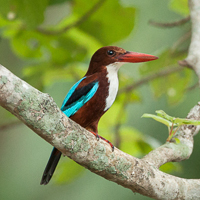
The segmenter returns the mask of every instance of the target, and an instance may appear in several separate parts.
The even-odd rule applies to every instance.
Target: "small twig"
[[[174,131],[174,124],[173,122],[169,132],[169,135],[166,141],[168,142],[172,141],[172,138],[176,133],[180,127],[181,126],[176,127]]]
[[[169,142],[171,140],[171,136],[173,132],[174,123],[173,122],[169,132],[169,135],[166,141]]]
[[[197,83],[196,83],[193,85],[187,88],[186,87],[186,91],[190,91],[198,87],[199,85],[198,81]]]
[[[183,70],[184,68],[180,66],[176,67],[170,68],[163,70],[159,71],[161,72],[154,73],[150,75],[145,77],[134,83],[119,90],[119,94],[125,92],[129,92],[134,89],[148,82],[157,78],[164,77],[162,76],[167,76],[173,73]]]
[[[189,64],[186,60],[181,60],[177,62],[179,63],[178,64],[181,66],[186,67],[190,69],[192,69],[194,68],[190,65]]]
[[[190,16],[188,16],[180,20],[169,23],[164,23],[158,22],[151,20],[149,21],[149,25],[150,24],[157,27],[167,28],[171,28],[182,25],[189,21],[190,20]]]
[[[78,26],[84,22],[95,12],[101,7],[106,0],[100,0],[95,4],[93,5],[91,9],[86,12],[82,17],[73,23],[65,27],[60,30],[48,30],[38,27],[37,30],[38,31],[43,34],[50,35],[56,35],[64,33],[70,29],[74,27]]]
[[[174,44],[171,49],[171,53],[175,52],[175,51],[179,45],[180,45],[185,42],[185,41],[191,37],[191,31],[190,31],[186,33],[177,40]]]

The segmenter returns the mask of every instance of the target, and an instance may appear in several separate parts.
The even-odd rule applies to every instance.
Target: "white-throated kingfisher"
[[[98,135],[98,123],[103,114],[110,108],[114,101],[116,97],[118,90],[118,71],[121,66],[125,63],[133,63],[144,62],[154,60],[158,58],[158,57],[151,55],[146,54],[127,51],[121,48],[114,46],[107,46],[101,48],[95,52],[91,59],[89,67],[87,72],[84,77],[77,82],[70,90],[66,96],[61,107],[61,111],[68,117],[80,125],[94,134],[98,139],[100,138],[104,140],[110,144],[114,151],[114,147],[109,141]],[[50,180],[54,172],[59,160],[61,156],[61,152],[54,147],[43,174],[42,179],[40,184],[46,185]]]

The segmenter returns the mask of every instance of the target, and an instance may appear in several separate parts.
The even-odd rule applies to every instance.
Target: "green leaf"
[[[9,1],[0,0],[0,14],[1,12],[4,16],[5,17],[9,17],[9,13],[11,13],[11,12],[15,15],[17,19],[21,19],[25,24],[26,27],[29,28],[34,28],[43,22],[44,18],[44,12],[48,4],[48,0],[36,0],[32,1],[18,0],[7,0]]]
[[[179,144],[180,142],[181,141],[177,138],[172,138],[175,140],[176,144]]]
[[[55,182],[58,184],[62,184],[73,181],[76,178],[80,177],[80,176],[85,170],[85,168],[81,166],[72,160],[68,159],[63,159],[59,164],[55,173],[54,178]]]
[[[169,6],[172,10],[184,16],[190,15],[189,14],[188,0],[171,0]]]
[[[120,144],[120,149],[125,152],[133,155],[139,157],[141,157],[146,154],[149,153],[152,149],[151,145],[146,140],[142,133],[135,129],[131,127],[127,126],[122,126],[120,130],[121,143]]]
[[[16,36],[12,38],[11,43],[13,50],[20,56],[28,58],[39,58],[43,57],[42,46],[41,48],[42,43],[49,42],[49,39],[44,39],[43,41],[43,37],[39,34],[32,31],[20,31]]]
[[[121,108],[121,102],[115,102],[111,107],[108,112],[105,113],[102,118],[101,118],[99,127],[107,127],[111,126],[110,127],[116,124],[117,117],[118,117],[120,112],[122,111]],[[125,112],[124,112],[123,113],[122,112],[120,116],[120,120],[122,123],[126,120],[126,116],[127,117]]]
[[[0,17],[0,29],[1,37],[4,37],[10,40],[10,38],[11,38],[17,34],[22,26],[22,22],[19,20],[14,20],[8,19],[4,17],[1,14]],[[12,15],[12,13],[9,14]]]
[[[180,163],[169,162],[165,164],[160,167],[159,169],[164,172],[168,173],[177,172],[181,172],[182,171],[182,167]]]
[[[99,41],[105,45],[107,45],[113,43],[122,39],[128,36],[131,32],[134,26],[135,13],[135,9],[132,7],[122,7],[119,1],[107,0],[103,2],[103,4],[96,8],[96,11],[85,21],[81,24],[80,24],[79,28],[93,36],[93,37],[98,38]],[[89,1],[75,0],[74,13],[75,15],[76,13],[77,19],[78,19],[83,16],[86,12],[88,12],[97,1]],[[91,28],[91,27],[95,27],[96,28]]]
[[[129,93],[122,93],[119,95],[118,96],[116,100],[116,102],[119,101],[119,102],[123,102],[125,101],[130,103],[141,102],[141,98],[139,92],[137,91],[133,91]]]
[[[45,86],[47,86],[51,85],[57,81],[62,81],[60,80],[69,81],[76,81],[73,79],[77,79],[77,80],[81,79],[81,78],[85,72],[86,67],[83,68],[81,64],[79,63],[70,63],[70,66],[68,66],[64,68],[58,68],[52,67],[47,71],[44,72],[44,82],[43,82]]]
[[[152,118],[157,121],[162,123],[169,127],[170,125],[171,127],[173,123],[173,126],[190,125],[200,125],[200,121],[196,120],[182,118],[178,118],[170,116],[167,114],[162,110],[158,110],[157,112],[156,110],[157,116],[152,114],[143,114],[142,117],[148,118]]]
[[[32,58],[41,59],[44,61],[50,61],[50,60],[55,64],[64,64],[64,63],[76,60],[76,62],[81,61],[84,59],[87,52],[86,47],[82,46],[81,47],[74,37],[73,39],[67,34],[64,35],[57,38],[57,36],[49,36],[43,35],[37,32],[31,31],[27,30],[29,31],[22,31],[17,34],[12,40],[12,46],[16,53],[21,56],[28,58]]]
[[[65,2],[72,2],[74,0],[49,0],[49,5],[52,5],[61,4]]]
[[[176,118],[170,116],[167,114],[162,110],[158,110],[156,111],[155,111],[157,115],[167,120],[172,121]]]
[[[74,41],[82,47],[88,48],[87,49],[89,57],[99,48],[103,46],[102,43],[100,43],[96,37],[93,37],[87,33],[77,28],[74,28],[70,30],[66,33],[64,34],[66,35],[70,38],[69,39]]]
[[[168,82],[166,91],[167,97],[169,104],[175,104],[182,101],[184,98],[186,92],[192,80],[192,75],[191,70],[187,69],[184,69],[184,70],[178,73],[170,74],[172,75],[168,76]]]
[[[162,118],[164,117],[154,115],[152,114],[146,114],[146,113],[142,115],[142,118],[151,118],[159,122],[164,124],[169,127],[172,126],[172,123],[166,119]]]
[[[200,125],[200,121],[196,120],[189,119],[183,118],[178,118],[170,116],[167,114],[162,110],[158,110],[157,112],[156,110],[157,115],[162,117],[168,120],[169,120],[175,124],[179,125],[177,126],[184,125]]]
[[[44,87],[44,79],[43,77],[45,69],[49,66],[44,63],[40,63],[42,64],[33,65],[32,67],[32,65],[24,69],[23,72],[24,77],[23,79],[31,85],[36,88],[40,90],[42,90]]]

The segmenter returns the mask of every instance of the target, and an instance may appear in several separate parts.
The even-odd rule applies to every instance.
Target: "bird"
[[[85,75],[76,83],[72,86],[65,98],[63,102],[61,107],[61,111],[68,117],[86,129],[94,134],[98,139],[102,139],[109,143],[113,151],[115,146],[110,142],[98,134],[98,123],[103,114],[109,109],[115,100],[118,90],[119,81],[118,80],[118,71],[121,66],[126,63],[132,63],[145,62],[155,60],[159,58],[152,55],[141,53],[127,51],[122,48],[115,46],[106,46],[97,50],[93,55],[90,61],[89,67]],[[40,184],[44,185],[48,184],[51,179],[62,154],[59,150],[54,147],[51,154],[43,174]]]

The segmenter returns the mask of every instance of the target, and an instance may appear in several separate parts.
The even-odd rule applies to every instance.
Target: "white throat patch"
[[[118,90],[119,83],[118,78],[118,73],[117,75],[119,68],[125,63],[123,62],[116,62],[111,64],[107,66],[106,65],[107,71],[108,73],[106,77],[108,78],[109,88],[108,95],[106,99],[106,105],[104,111],[108,110],[111,106],[115,100]]]

